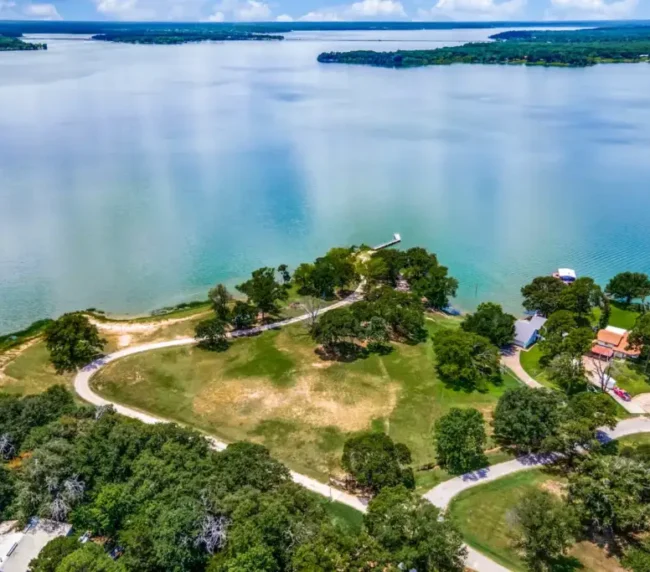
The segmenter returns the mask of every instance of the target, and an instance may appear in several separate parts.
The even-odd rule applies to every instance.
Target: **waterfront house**
[[[640,353],[639,349],[633,349],[629,348],[629,332],[625,329],[610,326],[599,331],[596,339],[593,344],[591,352],[594,356],[610,360],[614,358],[623,359],[635,359],[639,357]]]
[[[528,349],[531,346],[541,337],[540,332],[546,321],[546,318],[538,315],[534,315],[529,318],[517,320],[515,323],[515,333],[514,344],[524,349]]]

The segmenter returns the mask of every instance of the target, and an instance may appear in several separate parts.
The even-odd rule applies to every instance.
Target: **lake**
[[[531,278],[566,265],[603,283],[619,270],[650,271],[650,65],[610,65],[584,69],[460,66],[397,70],[317,64],[317,53],[330,50],[424,48],[484,38],[495,30],[438,30],[411,32],[329,32],[289,34],[285,42],[150,46],[115,45],[70,38],[48,39],[49,52],[0,53],[0,334],[20,328],[39,318],[93,306],[117,313],[138,313],[204,296],[208,288],[221,280],[233,286],[257,266],[309,261],[335,245],[383,242],[399,231],[406,247],[421,245],[433,250],[461,283],[457,306],[468,309],[489,298],[519,311],[519,288]]]

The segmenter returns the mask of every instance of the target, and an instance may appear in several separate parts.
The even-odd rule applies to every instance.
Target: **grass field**
[[[650,392],[650,375],[644,374],[642,365],[618,360],[616,360],[612,366],[611,375],[616,381],[618,385],[633,396]]]
[[[36,341],[24,350],[4,367],[4,374],[0,374],[0,391],[22,395],[39,393],[54,385],[61,384],[71,386],[73,374],[57,375],[49,360],[49,353],[43,341]]]
[[[633,306],[628,307],[621,303],[617,302],[611,302],[611,314],[609,322],[609,325],[630,330],[635,324],[640,314],[639,312],[635,310]]]
[[[540,488],[556,494],[562,494],[565,485],[563,479],[542,469],[535,469],[514,474],[495,481],[466,490],[453,500],[450,509],[450,514],[457,524],[467,543],[513,571],[525,571],[526,567],[516,550],[512,546],[511,534],[513,529],[512,510],[524,495],[533,489]],[[608,556],[605,550],[590,542],[583,541],[573,547],[569,555],[578,560],[575,567],[562,568],[568,572],[572,569],[597,572],[623,572],[617,558]]]
[[[229,441],[248,439],[265,444],[278,457],[295,469],[324,480],[337,469],[344,441],[349,433],[369,429],[385,431],[396,441],[406,443],[412,451],[415,467],[435,461],[431,430],[435,421],[452,407],[476,407],[489,418],[498,398],[507,388],[518,385],[514,378],[506,376],[503,383],[484,394],[459,390],[447,386],[435,375],[433,346],[430,341],[416,346],[400,345],[388,356],[373,356],[350,363],[321,361],[303,326],[294,326],[250,339],[235,341],[227,352],[215,354],[194,347],[176,348],[132,356],[111,364],[101,371],[94,381],[95,388],[106,397],[198,428]],[[448,477],[441,470],[418,472],[418,483],[426,488]],[[457,327],[457,321],[439,318],[426,323],[431,333],[440,329]]]
[[[527,373],[536,380],[543,385],[550,388],[557,389],[555,385],[549,380],[544,368],[540,364],[541,353],[539,349],[539,344],[535,344],[533,347],[526,351],[519,352],[520,360],[520,364]]]

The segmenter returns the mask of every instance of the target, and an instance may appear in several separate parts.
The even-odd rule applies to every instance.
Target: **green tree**
[[[588,386],[588,382],[584,365],[581,359],[575,357],[569,354],[557,354],[551,361],[546,371],[550,381],[562,389],[568,395],[573,395],[585,391]]]
[[[460,330],[450,331],[446,330],[436,333],[433,337],[433,343],[436,355],[436,369],[441,377],[451,382],[455,382],[484,390],[486,381],[500,379],[500,358],[498,349],[490,343],[488,339],[473,333]]]
[[[10,508],[15,496],[15,480],[13,475],[4,465],[0,465],[0,522],[8,518],[10,514]]]
[[[637,350],[641,352],[641,356],[644,362],[644,370],[647,374],[650,364],[650,313],[646,313],[638,318],[628,337],[629,346],[633,349]]]
[[[562,308],[561,300],[561,296],[567,288],[565,284],[560,280],[551,276],[542,276],[534,278],[532,282],[521,289],[521,293],[524,299],[523,304],[524,308],[529,311],[535,311],[547,317]]]
[[[514,338],[516,318],[510,314],[504,313],[502,307],[498,304],[489,302],[480,304],[475,312],[466,316],[461,325],[463,330],[474,333],[489,339],[491,343],[498,347],[502,347],[511,344]]]
[[[300,294],[318,296],[318,294],[315,290],[313,283],[314,264],[302,263],[295,269],[293,277],[293,281],[296,285]]]
[[[363,327],[363,336],[368,342],[368,349],[371,351],[376,351],[379,353],[386,353],[390,351],[390,327],[386,320],[379,316],[373,316]]]
[[[427,572],[462,572],[465,568],[466,550],[463,546],[462,537],[449,519],[441,520],[439,509],[401,486],[384,489],[371,501],[364,519],[364,525],[369,534],[386,550],[393,556],[393,560],[400,563],[399,569]]]
[[[234,306],[231,316],[231,320],[234,328],[238,330],[243,329],[248,329],[253,327],[257,319],[257,309],[252,305],[241,301],[237,301]]]
[[[610,535],[617,534],[627,534],[648,531],[650,522],[650,469],[645,465],[634,460],[613,456],[593,456],[586,459],[569,478],[569,500],[575,507],[583,523],[596,531]]]
[[[565,354],[577,359],[588,352],[591,348],[594,336],[593,330],[589,327],[579,327],[574,314],[568,310],[560,310],[550,315],[544,326],[543,339],[539,344],[539,348],[542,355],[540,360],[543,365],[547,365],[558,355]]]
[[[532,490],[521,499],[514,510],[515,526],[515,546],[522,551],[529,571],[536,572],[541,572],[554,570],[559,558],[565,554],[575,541],[578,530],[578,523],[576,517],[564,501],[556,498],[549,492],[538,490]]]
[[[614,298],[625,300],[625,303],[629,305],[635,297],[643,300],[650,295],[650,279],[647,274],[630,272],[619,273],[610,280],[605,289],[606,293]]]
[[[495,440],[502,446],[513,448],[526,453],[535,452],[541,450],[544,440],[554,433],[562,419],[562,409],[563,405],[561,394],[544,389],[532,389],[525,386],[507,390],[499,400],[494,415],[493,423]]]
[[[225,325],[219,318],[212,318],[198,323],[195,328],[195,336],[199,343],[199,347],[213,351],[224,351],[229,348]]]
[[[121,563],[114,561],[105,553],[102,547],[89,541],[82,547],[65,557],[56,569],[56,572],[126,572]]]
[[[282,264],[278,266],[277,270],[281,277],[283,284],[283,285],[287,286],[290,284],[291,280],[291,275],[288,269],[288,265],[284,264]]]
[[[484,451],[487,440],[483,416],[477,409],[464,409],[452,408],[448,413],[437,421],[435,425],[435,442],[438,463],[452,474],[461,474],[484,467],[488,464]]]
[[[75,371],[91,362],[101,354],[106,341],[100,337],[97,327],[91,323],[85,315],[74,313],[64,315],[49,325],[45,332],[46,346],[50,353],[50,359],[58,374],[70,371]]]
[[[383,275],[375,274],[373,277],[386,283],[391,286],[396,286],[401,272],[404,268],[406,264],[406,256],[404,252],[393,249],[384,249],[373,254],[372,259],[375,260],[379,260],[383,263],[382,267],[386,269],[385,273]],[[377,268],[381,268],[379,265]]]
[[[448,268],[440,265],[435,254],[431,254],[421,247],[408,249],[404,255],[404,274],[413,290],[418,296],[426,298],[429,306],[433,308],[445,308],[449,303],[449,298],[455,296],[458,288],[458,280],[448,275]]]
[[[252,278],[236,287],[236,289],[246,295],[262,314],[262,320],[265,314],[272,313],[277,311],[277,302],[288,298],[288,293],[286,289],[276,281],[274,269],[266,267],[253,271]]]
[[[402,484],[410,488],[414,488],[414,479],[412,469],[406,466],[411,462],[410,453],[406,447],[396,445],[389,436],[382,433],[366,432],[354,436],[345,441],[342,459],[342,467],[355,478],[360,485],[369,489],[375,494],[385,487],[392,487]]]
[[[76,537],[67,536],[53,539],[43,548],[36,558],[32,559],[29,565],[29,572],[56,572],[58,566],[67,556],[80,549],[82,545],[78,541]]]
[[[216,316],[221,321],[226,323],[230,321],[231,314],[230,313],[230,305],[232,298],[226,287],[222,284],[218,284],[208,292],[208,296]]]
[[[577,279],[574,283],[564,289],[560,296],[560,303],[562,308],[569,311],[573,314],[580,325],[588,327],[591,323],[592,311],[594,307],[599,306],[603,295],[599,286],[589,277],[582,277]]]
[[[212,471],[226,489],[232,491],[246,487],[251,487],[264,492],[269,491],[289,482],[290,476],[288,469],[278,461],[272,458],[267,448],[261,445],[247,442],[238,442],[230,445],[222,452],[217,455],[214,467]]]
[[[601,445],[597,433],[600,427],[606,426],[613,430],[617,423],[615,402],[606,394],[600,393],[583,392],[573,396],[567,405],[562,409],[560,421],[551,434],[544,439],[542,449],[548,452],[558,452],[563,454],[563,462],[568,466],[572,466],[576,459],[581,458],[583,451],[594,451],[600,449]]]
[[[331,310],[325,313],[320,316],[313,329],[312,336],[316,342],[322,344],[333,351],[339,343],[346,341],[350,342],[361,335],[361,328],[358,320],[351,310],[346,307]]]

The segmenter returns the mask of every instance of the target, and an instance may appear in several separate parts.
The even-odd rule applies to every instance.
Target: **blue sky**
[[[499,20],[626,19],[650,19],[650,0],[39,0],[0,0],[0,19],[137,20],[202,21],[274,21],[309,20],[313,21],[410,20],[442,21]]]

